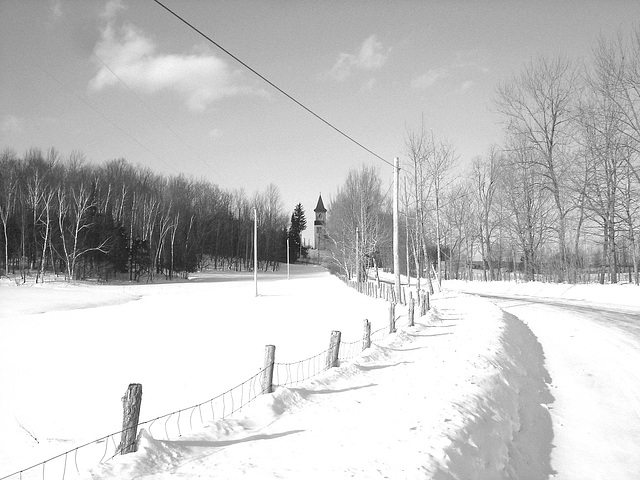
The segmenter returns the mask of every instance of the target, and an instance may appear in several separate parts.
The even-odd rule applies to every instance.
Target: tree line
[[[418,129],[407,131],[405,155],[401,158],[401,243],[403,270],[434,278],[533,279],[560,282],[640,282],[638,239],[640,232],[640,28],[628,37],[600,38],[590,59],[581,62],[567,57],[537,57],[496,88],[492,108],[500,114],[504,127],[504,141],[476,158],[465,169],[460,163],[454,146],[429,134],[424,120]],[[353,171],[330,204],[328,229],[334,240],[333,259],[347,275],[356,274],[354,269],[373,258],[386,259],[385,266],[390,266],[391,233],[391,210],[378,170],[364,168]]]
[[[277,269],[280,262],[286,261],[286,238],[291,235],[278,188],[273,184],[249,197],[243,190],[227,191],[207,181],[191,179],[181,175],[167,177],[119,159],[96,165],[88,164],[80,153],[74,152],[64,159],[53,147],[46,152],[33,148],[20,157],[10,148],[0,154],[0,223],[1,273],[26,280],[27,275],[34,275],[39,282],[48,274],[63,275],[70,280],[87,278],[141,280],[150,281],[158,275],[169,279],[210,266],[238,270],[252,269],[254,208],[256,208],[259,228],[258,257],[261,269]]]

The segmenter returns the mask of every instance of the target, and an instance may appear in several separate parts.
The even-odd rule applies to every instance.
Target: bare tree
[[[13,212],[16,201],[18,182],[18,163],[17,156],[13,150],[5,149],[0,156],[0,220],[3,226],[5,259],[5,274],[9,276],[9,239],[7,231],[9,217]]]
[[[551,192],[557,212],[557,225],[558,253],[561,264],[558,280],[563,281],[567,278],[568,260],[566,246],[567,214],[572,207],[566,202],[566,186],[569,156],[567,151],[572,139],[573,121],[579,86],[578,72],[574,62],[564,57],[552,59],[540,57],[525,66],[521,73],[497,88],[497,96],[494,102],[497,110],[505,116],[508,130],[526,139],[527,145],[538,153],[535,158],[542,168],[541,172],[545,179],[545,187]]]
[[[594,52],[593,68],[588,78],[590,89],[599,96],[606,98],[615,106],[619,115],[619,129],[625,140],[625,144],[637,153],[640,153],[640,27],[639,26],[627,40],[619,35],[612,41],[601,36]]]
[[[380,262],[380,251],[390,245],[389,204],[388,198],[383,193],[382,181],[375,168],[363,165],[359,170],[351,170],[345,182],[331,201],[327,223],[327,234],[334,244],[332,251],[333,258],[348,277],[355,276],[358,280],[363,280],[365,272],[364,267],[368,265],[378,266]],[[362,266],[359,271],[355,271],[356,264]],[[356,229],[359,233],[356,246]],[[357,251],[359,258],[355,258]]]
[[[441,205],[445,192],[451,184],[451,174],[458,160],[458,157],[454,147],[450,144],[443,142],[436,144],[432,135],[431,142],[431,154],[426,157],[426,172],[433,186],[433,196],[435,215],[436,245],[437,249],[437,280],[439,287],[441,282],[442,268],[441,262],[442,258],[442,246],[441,223],[440,219],[441,213]]]
[[[592,187],[589,197],[599,199],[591,204],[603,232],[603,256],[607,264],[610,282],[615,283],[618,278],[618,253],[616,233],[619,229],[617,221],[626,224],[627,238],[631,246],[636,282],[638,266],[635,227],[635,223],[632,213],[635,209],[633,193],[640,184],[640,169],[638,163],[640,152],[640,26],[628,39],[619,35],[611,41],[601,37],[594,52],[593,68],[586,75],[590,96],[590,103],[582,117],[583,131],[595,182],[589,182]],[[601,186],[595,192],[592,184]]]
[[[83,169],[81,158],[72,158],[65,172],[64,179],[56,191],[56,196],[58,211],[58,223],[67,271],[67,278],[71,280],[75,279],[77,262],[83,256],[90,252],[97,251],[104,253],[108,252],[108,245],[110,238],[102,239],[98,245],[90,246],[83,241],[83,236],[92,226],[89,213],[91,209],[95,207],[95,202],[91,194],[91,188],[87,176],[87,171]]]
[[[592,214],[592,220],[599,224],[603,234],[603,257],[606,262],[611,283],[616,283],[618,279],[617,238],[620,202],[619,195],[619,185],[626,183],[622,177],[627,171],[628,160],[626,156],[627,151],[622,142],[619,121],[619,109],[606,97],[595,94],[589,104],[584,105],[581,117],[581,130],[589,173],[589,180],[585,189],[585,195],[587,207]]]
[[[517,137],[510,139],[510,144],[500,162],[499,195],[507,210],[505,222],[508,229],[517,241],[522,253],[522,260],[525,279],[530,281],[534,280],[539,267],[539,256],[542,245],[549,239],[550,223],[553,219],[552,203],[549,190],[544,187],[545,178],[539,162],[534,159],[539,153],[530,149]]]
[[[493,209],[496,192],[498,186],[499,164],[498,151],[497,147],[492,147],[486,157],[478,157],[473,160],[471,178],[478,217],[478,233],[483,265],[484,281],[496,279],[494,268],[494,256],[492,251],[494,230],[497,224],[492,213]],[[487,278],[487,268],[489,274]]]
[[[421,280],[425,263],[427,266],[427,280],[430,293],[434,292],[429,269],[431,264],[427,248],[426,229],[426,201],[430,198],[432,185],[427,176],[427,168],[426,163],[428,156],[432,154],[433,145],[426,131],[425,123],[423,118],[419,131],[407,131],[405,146],[408,159],[407,166],[404,170],[408,185],[405,188],[405,201],[407,209],[407,227],[411,231],[410,235],[415,266],[417,273],[417,289],[421,289]],[[413,218],[413,229],[409,225],[409,217]]]
[[[448,191],[444,208],[445,230],[451,232],[450,240],[446,242],[450,250],[449,265],[449,277],[457,279],[461,278],[460,271],[460,267],[462,264],[462,258],[463,246],[465,250],[465,274],[467,278],[471,278],[470,271],[471,271],[473,254],[472,249],[475,222],[474,219],[473,196],[472,187],[469,182],[459,182]]]

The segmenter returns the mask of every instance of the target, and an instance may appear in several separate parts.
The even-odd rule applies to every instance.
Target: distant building
[[[317,204],[314,210],[315,214],[314,229],[314,247],[319,250],[325,248],[326,232],[325,226],[326,220],[326,214],[327,210],[324,205],[320,194]]]

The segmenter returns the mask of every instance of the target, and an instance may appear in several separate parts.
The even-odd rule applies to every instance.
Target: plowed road
[[[609,305],[521,296],[480,295],[524,321],[538,338],[545,353],[545,364],[551,378],[550,390],[556,400],[550,405],[554,433],[551,465],[556,473],[549,478],[590,480],[613,479],[619,480],[640,479],[640,311]]]

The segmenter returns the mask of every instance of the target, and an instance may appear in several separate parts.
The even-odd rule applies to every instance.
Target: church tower
[[[317,205],[314,210],[315,214],[314,229],[314,238],[315,248],[319,250],[324,248],[324,242],[326,235],[325,231],[326,213],[327,211],[323,203],[322,197],[320,193]]]

